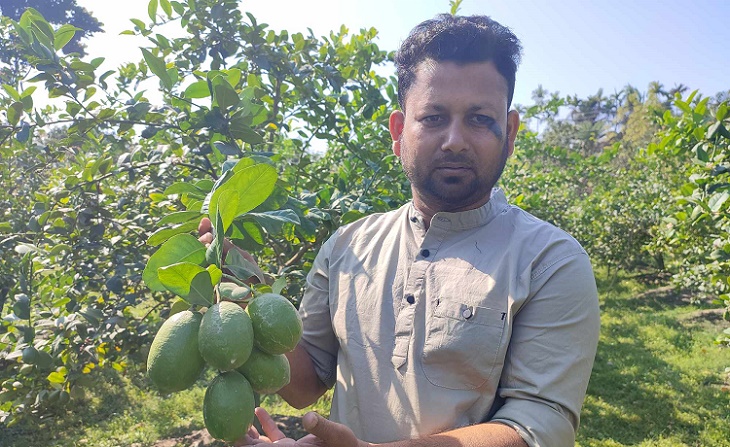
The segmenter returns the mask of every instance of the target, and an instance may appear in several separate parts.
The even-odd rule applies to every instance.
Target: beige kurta
[[[572,446],[598,342],[599,314],[596,287],[589,259],[579,244],[563,231],[507,203],[504,193],[495,189],[489,202],[481,208],[461,213],[437,213],[426,232],[421,216],[410,203],[392,212],[367,217],[341,228],[323,245],[308,277],[309,284],[299,309],[304,323],[303,345],[313,359],[319,378],[335,389],[330,419],[349,425],[358,437],[369,442],[384,442],[417,437],[490,420],[512,425],[531,446]]]

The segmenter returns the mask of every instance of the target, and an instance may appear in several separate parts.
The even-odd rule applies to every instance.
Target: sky
[[[630,84],[645,92],[651,81],[658,81],[668,88],[683,84],[707,96],[730,89],[730,0],[463,0],[459,13],[463,15],[484,14],[509,27],[523,43],[523,58],[518,70],[514,103],[526,105],[532,104],[531,94],[540,84],[548,91],[585,98],[601,89],[608,95]],[[344,24],[353,32],[374,26],[379,32],[376,42],[382,50],[395,50],[414,25],[450,9],[449,0],[241,0],[241,8],[253,14],[259,23],[267,23],[274,31],[305,32],[310,27],[317,36],[325,35]],[[98,34],[86,41],[89,55],[107,57],[103,70],[113,69],[123,62],[142,60],[139,46],[146,46],[145,40],[119,35],[122,30],[134,28],[129,18],[139,18],[148,22],[147,9],[148,0],[77,0],[77,4],[86,8],[104,24],[105,34]]]

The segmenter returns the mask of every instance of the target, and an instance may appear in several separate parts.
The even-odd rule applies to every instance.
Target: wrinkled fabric
[[[423,220],[411,203],[389,213],[369,216],[339,229],[322,247],[309,274],[307,289],[299,308],[304,325],[302,344],[313,360],[318,375],[327,386],[335,388],[330,419],[348,425],[361,440],[378,443],[418,437],[491,420],[512,426],[530,446],[572,446],[598,342],[599,312],[596,285],[588,256],[579,244],[565,232],[508,203],[502,191],[495,189],[489,202],[478,209],[455,213],[436,213],[426,232]]]

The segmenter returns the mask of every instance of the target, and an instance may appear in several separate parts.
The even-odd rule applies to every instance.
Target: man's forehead
[[[463,87],[462,92],[466,92],[469,96],[463,106],[473,111],[488,109],[497,112],[501,105],[506,106],[508,88],[506,79],[497,71],[496,67],[492,61],[474,62],[448,61],[438,61],[431,59],[426,59],[418,64],[415,71],[414,81],[405,98],[406,103],[416,103],[436,109],[446,107],[439,102],[448,100],[448,95],[456,93]],[[468,90],[468,85],[479,86],[480,81],[485,88]],[[418,95],[411,95],[413,88],[418,91]],[[455,74],[458,78],[454,79]]]

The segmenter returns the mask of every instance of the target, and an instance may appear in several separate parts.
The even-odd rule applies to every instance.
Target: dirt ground
[[[155,443],[153,447],[223,447],[229,444],[213,439],[205,429],[191,432],[190,434],[181,437],[161,440]],[[272,416],[276,421],[281,431],[291,438],[298,439],[305,435],[306,433],[301,425],[301,419],[296,417],[277,415]]]

